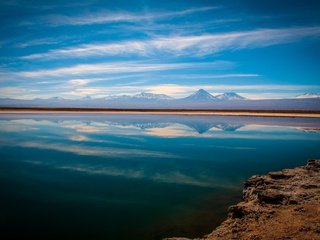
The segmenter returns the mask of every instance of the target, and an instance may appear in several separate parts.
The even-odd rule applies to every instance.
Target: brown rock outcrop
[[[202,240],[219,240],[232,239],[255,240],[280,240],[295,239],[299,240],[306,239],[310,240],[315,239],[320,239],[320,160],[309,160],[306,166],[274,172],[268,174],[263,176],[253,176],[245,183],[243,193],[243,201],[229,208],[228,217],[223,223],[210,234],[202,238]],[[170,240],[187,239],[185,238],[170,238]]]

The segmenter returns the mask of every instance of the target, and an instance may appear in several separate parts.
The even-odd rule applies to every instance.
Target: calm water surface
[[[0,239],[16,238],[68,239],[159,239],[170,236],[196,237],[208,233],[226,217],[226,208],[240,200],[243,182],[253,174],[263,174],[269,171],[304,165],[308,158],[320,158],[320,119],[201,116],[147,115],[64,114],[0,114]]]

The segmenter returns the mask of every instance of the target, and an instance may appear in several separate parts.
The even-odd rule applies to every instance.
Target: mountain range
[[[174,98],[164,94],[157,94],[145,92],[142,92],[138,94],[132,96],[128,95],[113,96],[109,96],[104,99],[108,100],[118,100],[116,101],[123,100],[170,100],[195,101],[226,100],[242,100],[247,98],[241,96],[236,93],[232,92],[229,92],[214,96],[212,95],[208,92],[202,89],[199,89],[199,90],[188,96],[184,98],[180,99],[174,99]]]
[[[27,100],[4,98],[0,99],[0,107],[59,107],[82,108],[117,108],[130,109],[134,108],[143,109],[243,109],[266,110],[320,110],[320,94],[308,93],[297,96],[291,99],[275,99],[253,100],[248,99],[234,92],[228,92],[214,96],[208,92],[200,88],[199,90],[184,98],[176,99],[164,94],[158,94],[143,92],[132,96],[128,95],[123,95],[111,96],[100,98],[91,98],[89,95],[80,99],[67,99],[59,97],[55,97],[46,99],[39,99],[39,98]]]
[[[141,93],[131,96],[130,95],[110,96],[103,98],[106,100],[170,100],[175,99],[167,95],[163,94],[156,94],[145,92],[141,92]]]
[[[304,94],[296,96],[296,98],[320,98],[320,94],[316,93],[304,93]]]

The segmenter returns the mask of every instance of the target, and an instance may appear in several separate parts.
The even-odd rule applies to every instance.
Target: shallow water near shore
[[[0,114],[0,183],[1,187],[0,210],[0,236],[23,237],[54,239],[68,238],[73,239],[156,239],[173,236],[198,237],[210,232],[225,219],[228,206],[241,200],[243,182],[252,175],[303,165],[311,158],[320,158],[320,119],[208,116],[200,116],[100,114],[76,114]]]

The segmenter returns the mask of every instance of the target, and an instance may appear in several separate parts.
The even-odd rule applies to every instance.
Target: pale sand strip
[[[316,118],[320,118],[320,113],[294,113],[282,112],[284,113],[278,112],[248,112],[244,111],[242,112],[236,111],[234,112],[230,111],[226,112],[214,111],[182,111],[135,111],[114,111],[110,110],[102,111],[104,110],[96,111],[91,111],[93,110],[87,111],[83,110],[79,111],[72,111],[58,110],[54,111],[44,110],[0,110],[0,114],[63,114],[121,114],[141,114],[164,115],[209,115],[232,116],[248,116],[271,117],[293,117]]]

